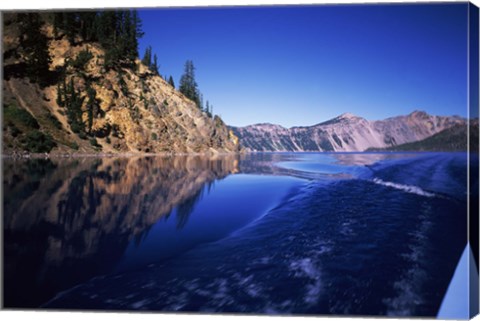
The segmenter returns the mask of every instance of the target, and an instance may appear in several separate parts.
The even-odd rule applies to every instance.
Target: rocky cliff
[[[347,113],[322,123],[313,126],[285,128],[279,125],[265,124],[259,124],[243,127],[232,127],[233,132],[239,137],[241,143],[244,147],[254,151],[363,151],[369,148],[382,148],[422,140],[453,126],[466,124],[466,120],[457,116],[446,117],[430,115],[422,111],[415,111],[405,116],[399,116],[377,121],[369,121],[363,118]]]
[[[63,33],[54,32],[49,14],[41,14],[41,32],[46,38],[50,60],[45,83],[41,85],[28,76],[27,53],[22,47],[21,23],[15,14],[4,14],[3,19],[4,27],[2,40],[4,76],[3,83],[3,153],[10,154],[20,152],[83,153],[116,153],[123,152],[146,153],[169,152],[234,152],[239,150],[238,140],[219,117],[211,117],[155,73],[145,66],[137,58],[134,68],[104,68],[105,50],[99,43],[87,41],[77,37],[73,45]],[[74,113],[67,104],[74,105],[79,111]]]

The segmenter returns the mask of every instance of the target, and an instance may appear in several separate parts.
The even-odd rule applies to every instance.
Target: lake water
[[[46,159],[16,161],[5,159],[3,163],[4,290],[4,307],[15,308],[236,312],[263,314],[306,314],[436,316],[458,261],[467,243],[467,153],[372,154],[360,153],[264,153],[239,156],[110,158]],[[472,186],[478,190],[478,181]]]

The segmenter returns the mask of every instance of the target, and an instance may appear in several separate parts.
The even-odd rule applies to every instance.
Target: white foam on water
[[[146,299],[142,300],[141,300],[134,303],[129,306],[133,309],[139,309],[143,307],[149,303],[150,303],[150,300]]]
[[[263,257],[257,258],[252,261],[252,265],[263,265],[270,264],[272,258],[268,256]]]
[[[373,181],[374,183],[385,186],[394,188],[409,193],[427,197],[435,197],[436,195],[432,193],[425,191],[419,187],[412,185],[407,185],[384,181],[378,178],[374,178]]]
[[[357,220],[351,219],[347,219],[346,221],[342,223],[340,229],[340,233],[345,236],[353,236],[357,233],[354,232],[353,226],[358,225]]]
[[[303,259],[297,260],[290,263],[290,267],[294,272],[295,270],[295,276],[303,276],[315,279],[319,278],[319,272],[315,267],[312,262],[310,258],[305,258]]]
[[[254,282],[254,275],[252,275],[244,276],[238,273],[235,273],[232,278],[232,279],[236,281],[237,285],[238,288],[241,289],[247,294],[251,297],[255,298],[259,298],[263,296],[264,296],[264,290],[262,286],[261,285]],[[263,261],[268,262],[268,258],[261,258],[260,261]]]
[[[426,271],[419,263],[425,260],[425,252],[428,241],[426,236],[432,225],[432,223],[429,217],[432,213],[432,207],[425,202],[421,208],[421,221],[418,229],[409,233],[412,242],[408,246],[408,251],[399,255],[410,263],[410,267],[398,276],[398,279],[393,284],[396,294],[394,297],[384,299],[383,303],[387,305],[387,315],[396,317],[405,316],[410,316],[415,315],[417,307],[424,303],[424,299],[421,294],[421,290],[425,281],[429,277]]]
[[[304,298],[305,302],[308,304],[314,304],[317,302],[321,292],[321,284],[322,286],[320,279],[318,279],[312,284],[307,285],[307,292]]]
[[[319,269],[316,267],[310,258],[305,258],[293,261],[289,264],[289,268],[295,272],[295,277],[306,277],[312,280],[313,282],[306,285],[306,292],[304,298],[305,303],[312,305],[318,302],[319,297],[321,293],[322,282],[321,282]]]
[[[415,308],[424,303],[422,296],[420,295],[418,287],[415,283],[416,280],[420,281],[427,275],[421,270],[415,270],[411,269],[398,281],[394,282],[394,288],[398,294],[396,297],[384,299],[383,302],[388,306],[387,315],[396,317],[405,316],[411,316],[415,314]]]
[[[209,298],[209,301],[204,308],[213,309],[217,311],[223,307],[234,304],[235,300],[233,296],[230,295],[231,291],[230,287],[229,280],[225,278],[219,278],[214,280],[207,288],[212,289],[213,293]]]
[[[262,296],[262,288],[259,286],[253,283],[247,286],[245,290],[248,295],[254,298],[258,298]]]
[[[189,297],[187,293],[188,292],[183,292],[178,295],[173,297],[173,302],[169,305],[168,310],[176,311],[180,310],[184,307],[189,303]]]
[[[286,300],[280,303],[271,302],[267,302],[266,306],[263,309],[263,313],[266,314],[273,314],[278,315],[282,313],[283,314],[287,313],[288,314],[292,313],[292,307],[294,303],[290,300]]]

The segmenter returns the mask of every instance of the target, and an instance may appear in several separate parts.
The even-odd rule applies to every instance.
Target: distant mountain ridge
[[[241,127],[230,127],[239,140],[242,146],[252,151],[364,151],[370,148],[384,148],[422,140],[451,127],[467,124],[467,119],[457,116],[437,116],[428,114],[423,111],[416,110],[410,114],[388,118],[383,120],[370,121],[350,113],[346,113],[324,122],[311,126],[286,128],[282,126],[273,124],[258,124]]]
[[[447,151],[451,152],[462,151],[466,151],[469,147],[471,151],[478,151],[479,135],[479,124],[478,119],[475,119],[470,122],[470,127],[463,125],[456,125],[446,129],[438,133],[419,141],[397,145],[385,148],[371,148],[367,151],[407,151]],[[468,147],[467,132],[470,131],[470,135],[469,139],[470,143]]]

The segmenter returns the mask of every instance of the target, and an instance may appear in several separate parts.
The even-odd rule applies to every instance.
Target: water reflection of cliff
[[[167,217],[176,206],[176,218],[178,229],[187,224],[188,218],[200,197],[204,186],[238,171],[238,159],[234,156],[224,156],[212,158],[190,157],[99,159],[4,161],[4,213],[3,217],[4,231],[4,306],[9,307],[36,307],[61,290],[99,274],[106,273],[118,262],[131,239],[140,240],[150,227],[162,217]]]

